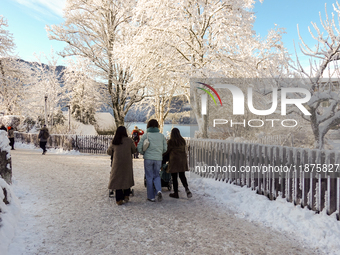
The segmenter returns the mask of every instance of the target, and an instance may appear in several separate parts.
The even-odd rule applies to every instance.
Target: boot
[[[169,196],[173,198],[179,198],[178,192],[173,192],[175,193],[170,193]]]
[[[187,197],[190,198],[192,197],[192,194],[188,188],[187,186],[185,189],[185,190],[187,194]]]
[[[157,201],[160,202],[163,200],[162,193],[160,190],[157,194]]]

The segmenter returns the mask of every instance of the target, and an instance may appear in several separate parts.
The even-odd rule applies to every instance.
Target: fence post
[[[240,185],[240,174],[239,170],[240,164],[239,166],[240,160],[241,149],[241,145],[240,143],[236,143],[235,150],[235,164],[236,168],[235,177],[235,184]]]
[[[252,144],[249,144],[247,145],[246,154],[245,167],[249,167],[249,171],[246,172],[246,184],[249,189],[251,186],[251,179],[252,181],[251,175],[252,159],[252,153],[251,155],[252,148]]]
[[[231,143],[229,142],[227,142],[226,147],[226,151],[227,155],[226,160],[226,165],[229,167],[231,165],[232,151]],[[231,177],[231,173],[228,171],[226,171],[226,182],[230,183]]]
[[[311,164],[315,164],[316,162],[316,150],[311,150],[309,151],[308,160],[308,165],[311,169],[310,170],[310,187],[309,191],[308,208],[311,210],[316,210],[316,201],[315,197],[316,193],[316,184],[317,184],[315,176],[316,176],[315,172],[313,171],[316,169],[312,170]]]
[[[327,209],[326,207],[328,216],[329,215],[336,211],[336,191],[337,187],[336,178],[336,173],[334,169],[330,169],[330,167],[335,166],[335,154],[336,153],[332,152],[326,155],[326,162],[325,162],[327,169]]]
[[[231,146],[231,160],[230,164],[231,166],[235,166],[236,158],[236,151],[235,153],[236,149],[236,144],[232,143]],[[233,183],[235,180],[235,173],[232,172],[232,170],[229,174],[230,178],[230,183]]]
[[[243,143],[242,145],[241,143],[241,154],[240,163],[240,167],[244,167],[248,164],[246,162],[247,160],[246,156],[247,154],[247,144]],[[244,172],[240,172],[241,178],[241,186],[247,185],[246,184],[246,173]]]
[[[340,158],[340,154],[338,151],[335,156],[335,163],[337,164],[336,168],[336,172],[337,171],[335,175],[336,183],[336,204],[335,202],[336,207],[337,215],[336,213],[337,220],[340,220],[340,189],[340,185],[339,170]]]
[[[227,166],[227,150],[226,152],[227,148],[227,145],[224,141],[222,144],[222,150],[221,161],[223,166]],[[226,172],[222,172],[222,180],[223,182],[226,181]]]
[[[322,209],[322,189],[322,180],[321,175],[318,171],[316,174],[317,183],[316,186],[317,193],[316,191],[316,198],[317,196],[316,203],[316,209],[317,213],[320,213]],[[321,160],[322,154],[321,156],[321,151],[318,150],[316,154],[316,162],[315,160],[316,165],[321,164]]]
[[[253,165],[256,167],[260,166],[259,165],[259,157],[256,155],[259,155],[259,146],[258,144],[254,144],[252,152],[252,154],[254,161]],[[257,168],[253,173],[252,171],[253,179],[252,183],[253,185],[253,190],[257,190],[258,188],[258,173],[259,169]]]
[[[305,165],[308,165],[308,158],[309,150],[303,150],[301,156],[301,160],[302,171],[301,175],[302,187],[302,192],[301,207],[303,208],[307,205],[308,197],[308,192],[310,188],[310,182],[308,176],[309,178],[310,173],[307,171],[306,170]]]
[[[262,169],[263,163],[263,161],[264,163],[262,154],[263,152],[263,147],[264,146],[260,145],[258,147],[258,155],[257,153],[259,160],[259,166],[261,166],[261,170],[259,167],[257,175],[258,179],[258,183],[256,184],[258,184],[257,191],[258,194],[264,194],[262,193],[263,185],[263,180],[262,182],[263,177],[263,173]]]
[[[286,198],[288,202],[292,202],[292,189],[291,185],[292,181],[291,179],[291,175],[290,171],[288,171],[286,177]],[[288,148],[287,155],[287,166],[290,170],[293,163],[293,153],[291,148]]]
[[[273,170],[272,171],[268,171],[268,180],[267,195],[270,200],[272,200],[274,199],[273,190],[274,181],[275,171],[274,172],[275,162],[274,149],[271,145],[269,148],[269,162],[273,168],[272,168]]]
[[[275,171],[274,170],[273,176],[272,193],[273,200],[274,198],[275,200],[278,196],[280,188],[280,173]],[[273,150],[273,158],[275,166],[281,167],[280,166],[281,163],[280,158],[280,148],[276,146],[275,146]]]
[[[299,204],[302,196],[302,191],[300,187],[300,180],[301,182],[300,173],[301,155],[301,151],[298,149],[294,149],[293,153],[294,161],[293,159],[294,169],[294,173],[293,198],[294,205],[295,205]]]
[[[262,178],[262,194],[266,196],[268,195],[267,191],[268,183],[268,168],[267,171],[263,171]],[[264,156],[263,161],[263,166],[268,167],[269,160],[268,159],[268,146],[266,145],[264,146],[263,147],[263,152]]]

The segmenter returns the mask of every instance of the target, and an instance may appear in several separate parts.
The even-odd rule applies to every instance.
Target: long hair
[[[152,119],[148,122],[147,127],[147,128],[154,127],[159,128],[159,124],[157,120],[156,119]]]
[[[173,128],[171,132],[169,143],[170,144],[177,147],[177,146],[181,146],[186,145],[186,142],[183,137],[182,137],[178,128]]]
[[[115,135],[112,141],[113,146],[114,145],[118,145],[122,144],[122,141],[123,137],[128,137],[126,129],[124,126],[119,126],[116,131]]]

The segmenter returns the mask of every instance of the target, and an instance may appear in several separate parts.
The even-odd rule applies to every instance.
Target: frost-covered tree
[[[168,60],[161,65],[170,72],[174,72],[185,77],[207,78],[212,77],[227,77],[231,78],[242,77],[261,77],[271,74],[275,75],[281,73],[283,69],[287,69],[285,57],[287,52],[281,43],[282,29],[276,28],[270,31],[267,37],[261,38],[254,33],[253,26],[256,17],[252,11],[254,0],[215,1],[187,0],[174,1],[168,0],[142,0],[137,2],[138,6],[135,16],[137,24],[142,24],[140,35],[152,55]],[[206,119],[200,113],[198,103],[194,109],[201,133],[205,137],[207,133],[203,129]],[[200,101],[194,98],[195,102]]]
[[[44,56],[48,60],[47,64],[42,63],[39,56],[37,56],[37,61],[31,66],[32,70],[32,74],[29,86],[26,86],[25,92],[27,96],[25,103],[26,106],[25,111],[25,116],[29,116],[38,119],[39,115],[41,120],[44,120],[45,113],[47,117],[47,124],[54,126],[54,115],[58,114],[59,111],[66,102],[66,88],[63,84],[63,77],[64,67],[57,65],[58,58],[57,58],[52,49],[50,57]]]
[[[70,56],[78,56],[91,60],[93,67],[97,72],[96,77],[97,82],[104,82],[106,85],[108,104],[113,109],[116,126],[124,125],[124,118],[126,113],[133,103],[142,99],[143,90],[136,81],[133,84],[132,67],[126,62],[122,63],[123,57],[119,55],[120,49],[124,43],[129,31],[135,30],[130,23],[132,14],[131,10],[135,6],[136,2],[127,0],[68,0],[64,11],[65,23],[48,27],[49,38],[65,42],[69,45],[59,54],[65,57]]]
[[[0,111],[7,115],[20,115],[24,107],[23,102],[25,98],[24,88],[24,84],[29,78],[29,71],[26,67],[20,60],[13,57],[7,57],[5,58],[0,58]]]
[[[186,92],[184,85],[185,80],[178,77],[172,77],[165,74],[156,73],[154,76],[149,77],[148,82],[151,84],[148,87],[146,99],[142,103],[143,106],[146,103],[150,105],[150,112],[154,110],[153,118],[157,119],[160,126],[160,132],[163,132],[164,122],[171,110],[171,105],[172,101],[175,96],[185,96]]]
[[[8,25],[7,21],[1,14],[0,17],[0,55],[1,57],[5,57],[10,55],[12,54],[15,47],[14,41],[13,38],[13,34],[9,32],[6,28]]]
[[[311,94],[311,98],[306,104],[311,116],[302,115],[301,111],[297,111],[302,117],[310,122],[315,140],[315,148],[322,149],[324,146],[324,140],[325,136],[331,128],[335,127],[340,124],[340,75],[338,63],[340,59],[340,6],[338,2],[333,7],[335,12],[329,17],[327,13],[327,9],[325,4],[326,19],[323,21],[320,13],[320,17],[321,29],[313,21],[312,23],[315,33],[309,27],[309,31],[312,37],[318,43],[313,47],[309,47],[300,36],[300,48],[303,54],[310,57],[310,66],[306,68],[300,62],[298,58],[295,68],[303,78],[307,78],[308,82],[303,80],[304,85],[299,84],[300,87],[303,86],[309,90]]]
[[[77,61],[69,61],[68,65],[66,69],[64,77],[65,79],[65,85],[68,91],[67,95],[70,99],[69,105],[72,114],[75,119],[85,124],[95,124],[95,117],[94,117],[96,110],[100,107],[101,103],[101,98],[96,81],[92,78],[93,76],[92,70],[89,61],[86,59],[77,59]]]
[[[21,62],[16,58],[12,55],[14,50],[15,46],[13,39],[13,35],[5,28],[9,26],[8,25],[6,19],[2,16],[0,16],[0,112],[9,115],[16,114],[20,114],[21,110],[21,103],[24,97],[23,88],[23,82],[27,77],[27,73]]]

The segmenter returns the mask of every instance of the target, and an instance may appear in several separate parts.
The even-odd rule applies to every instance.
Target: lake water
[[[166,136],[168,135],[168,131],[170,133],[172,128],[176,128],[175,127],[179,129],[182,136],[183,137],[190,137],[191,132],[192,134],[192,138],[195,131],[198,130],[198,127],[193,125],[175,124],[164,124],[163,130],[163,134]],[[144,131],[146,130],[147,123],[139,122],[126,122],[125,125],[129,132],[130,134],[134,128],[134,126],[136,126]]]

